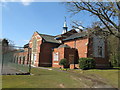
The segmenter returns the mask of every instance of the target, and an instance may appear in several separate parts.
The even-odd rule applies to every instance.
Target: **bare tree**
[[[84,0],[79,0],[75,1],[63,3],[67,6],[68,11],[72,13],[72,15],[78,14],[79,13],[83,11],[85,11],[89,13],[93,16],[96,16],[99,20],[96,24],[96,22],[92,24],[94,24],[98,26],[102,26],[102,29],[104,26],[106,30],[107,28],[108,33],[107,31],[107,34],[110,34],[114,36],[118,39],[117,47],[115,47],[117,51],[118,52],[114,52],[118,55],[117,59],[119,62],[120,58],[120,1],[112,2],[113,1],[109,2],[110,1],[106,2],[84,2]],[[78,26],[80,25],[78,24],[79,25],[75,24],[75,27]],[[109,40],[111,41],[111,45],[113,41]]]
[[[75,20],[71,22],[73,23],[71,24],[72,28],[77,29],[75,30],[79,30],[79,32],[82,32],[85,27],[84,27],[80,21]]]
[[[72,12],[72,14],[76,14],[82,11],[86,11],[90,13],[91,13],[91,15],[97,16],[99,19],[108,30],[110,33],[111,34],[118,38],[120,38],[120,25],[119,20],[120,22],[119,18],[120,14],[120,2],[85,2],[82,0],[80,0],[80,2],[73,1],[71,2],[67,2],[65,3],[67,6],[69,12]]]

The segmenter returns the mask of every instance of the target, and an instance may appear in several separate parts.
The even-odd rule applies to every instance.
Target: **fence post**
[[[31,73],[31,49],[32,48],[28,47],[28,54],[29,66],[29,73]]]

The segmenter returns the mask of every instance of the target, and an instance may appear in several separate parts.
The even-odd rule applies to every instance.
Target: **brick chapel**
[[[41,34],[36,31],[32,36],[29,42],[29,43],[24,46],[24,52],[19,52],[14,55],[17,59],[17,62],[20,64],[28,64],[28,58],[32,59],[31,60],[31,65],[35,67],[60,67],[59,62],[61,59],[65,58],[67,59],[67,63],[66,67],[70,68],[72,66],[73,66],[72,68],[76,68],[78,63],[78,59],[84,57],[90,57],[95,59],[96,64],[96,68],[101,68],[109,66],[108,56],[107,51],[107,47],[106,40],[98,34],[97,35],[95,34],[88,35],[87,31],[79,32],[74,29],[68,31],[68,26],[67,28],[66,20],[64,23],[63,30],[62,34],[54,36],[43,34]],[[30,53],[28,53],[28,48],[31,48]],[[29,54],[31,55],[28,55]],[[25,58],[22,58],[23,57]]]

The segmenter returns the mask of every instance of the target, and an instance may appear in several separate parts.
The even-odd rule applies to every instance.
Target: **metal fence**
[[[30,59],[31,55],[30,52],[30,48],[19,47],[13,46],[3,46],[3,44],[1,50],[2,48],[2,68],[1,72],[2,70],[2,75],[15,75],[26,74],[30,74],[31,70],[31,57]]]

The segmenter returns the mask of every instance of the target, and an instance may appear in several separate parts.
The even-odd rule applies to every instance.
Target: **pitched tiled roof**
[[[20,50],[16,50],[16,53],[24,52],[24,50],[22,49],[18,49]]]
[[[24,48],[28,48],[29,47],[29,43],[28,43],[24,45]]]
[[[78,32],[74,29],[71,30],[66,32],[67,33],[56,35],[56,37],[61,37],[62,35],[62,37],[71,35],[75,33],[76,33]]]
[[[63,40],[64,41],[71,40],[79,38],[84,37],[88,35],[86,32],[82,32],[80,33],[76,33]]]
[[[55,43],[61,43],[59,41],[55,39],[55,36],[48,35],[44,34],[39,34],[46,42]]]

